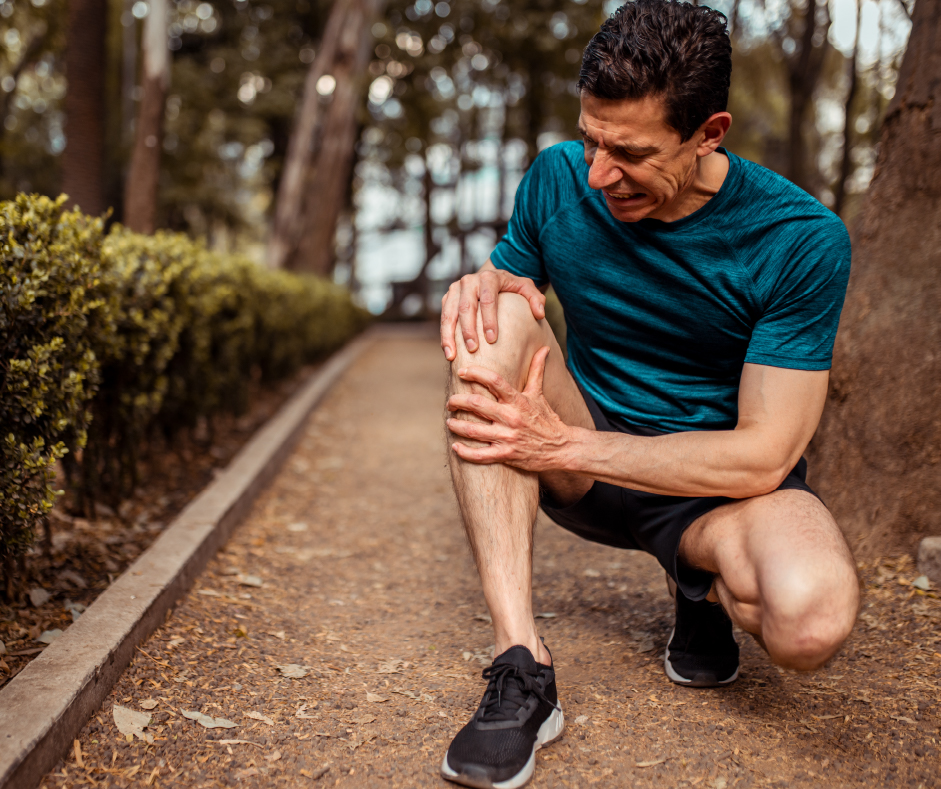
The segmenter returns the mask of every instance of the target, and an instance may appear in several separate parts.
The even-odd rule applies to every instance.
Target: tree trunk
[[[135,115],[134,89],[137,81],[137,62],[138,46],[136,28],[136,20],[133,16],[132,10],[135,0],[123,0],[123,11],[121,19],[122,27],[121,107],[122,116],[121,121],[122,126],[121,139],[122,146],[132,144],[132,139]]]
[[[302,231],[303,205],[305,187],[316,144],[315,136],[321,119],[321,99],[316,87],[320,78],[328,73],[332,67],[351,3],[335,0],[323,34],[319,50],[307,73],[301,107],[289,141],[278,190],[271,236],[267,249],[267,261],[270,268],[283,268],[296,248]]]
[[[334,237],[339,214],[344,207],[355,150],[358,124],[357,115],[361,99],[361,79],[368,61],[372,38],[371,23],[381,4],[376,0],[348,0],[348,13],[331,72],[336,81],[334,91],[324,119],[320,145],[308,174],[304,204],[304,220],[296,252],[288,257],[287,267],[324,276],[330,276],[335,263]]]
[[[846,184],[853,171],[852,154],[853,124],[855,119],[852,110],[858,87],[858,56],[861,21],[862,0],[857,0],[856,7],[856,28],[853,49],[849,64],[849,85],[844,105],[844,117],[843,148],[840,168],[834,188],[834,199],[833,210],[837,215],[841,215],[845,204]]]
[[[811,449],[812,481],[831,508],[856,549],[867,555],[913,550],[922,535],[941,532],[941,268],[941,52],[935,43],[941,39],[941,0],[917,0],[913,16],[913,25],[896,89],[883,126],[877,167],[855,237],[853,269],[837,342],[827,410]]]
[[[804,128],[830,43],[827,36],[831,21],[828,5],[825,0],[822,7],[825,11],[824,24],[817,25],[817,0],[807,0],[799,49],[788,59],[788,71],[790,98],[788,129],[788,141],[787,178],[808,192],[814,190],[808,175],[808,156]]]
[[[63,155],[63,191],[69,195],[73,203],[89,214],[101,214],[105,209],[103,166],[104,154],[104,110],[105,40],[107,17],[107,0],[68,0],[68,39],[66,51],[66,72],[68,84],[65,100],[67,145]]]
[[[169,51],[167,41],[167,0],[150,0],[150,9],[144,23],[143,40],[142,98],[136,124],[133,150],[125,187],[124,210],[124,223],[133,231],[150,235],[155,231],[165,99],[170,77]]]

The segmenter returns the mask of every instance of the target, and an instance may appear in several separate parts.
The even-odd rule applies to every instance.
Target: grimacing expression
[[[615,219],[626,222],[635,222],[646,217],[670,221],[697,173],[697,153],[701,148],[701,133],[694,134],[690,140],[681,143],[681,134],[667,123],[664,104],[660,97],[649,96],[638,99],[601,100],[583,91],[580,101],[581,107],[578,129],[584,141],[586,162],[590,167],[588,180],[590,188],[602,191],[608,208]]]

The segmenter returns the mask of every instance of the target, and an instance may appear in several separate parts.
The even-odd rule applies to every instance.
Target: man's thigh
[[[715,586],[722,603],[743,627],[755,633],[763,615],[785,613],[789,609],[797,610],[820,609],[821,613],[838,614],[828,608],[851,606],[856,582],[856,568],[850,549],[832,515],[818,498],[805,490],[778,490],[766,495],[725,504],[699,517],[684,534],[679,549],[680,560],[689,565],[718,575]]]

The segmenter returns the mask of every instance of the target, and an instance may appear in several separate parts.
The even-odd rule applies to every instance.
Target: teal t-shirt
[[[509,229],[490,257],[496,267],[533,280],[537,286],[552,284],[565,310],[570,371],[606,413],[632,424],[664,431],[731,429],[736,425],[739,382],[744,362],[803,370],[828,370],[850,269],[850,241],[842,221],[810,195],[769,170],[720,149],[730,160],[729,172],[718,193],[703,208],[673,223],[648,218],[630,224],[613,219],[600,192],[588,187],[582,143],[565,142],[541,152],[520,183]]]

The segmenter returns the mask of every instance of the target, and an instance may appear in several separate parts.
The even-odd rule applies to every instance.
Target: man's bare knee
[[[525,377],[532,356],[546,341],[548,326],[544,320],[537,320],[527,299],[515,293],[499,293],[497,305],[498,337],[495,343],[483,341],[475,352],[470,352],[466,347],[459,325],[455,332],[456,357],[451,365],[453,379],[457,370],[470,365],[479,365],[499,373],[515,385],[521,384],[520,376]],[[477,322],[478,336],[483,337],[482,318],[478,310]]]

